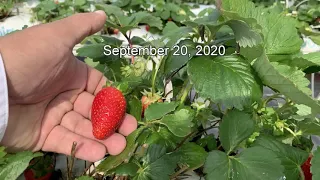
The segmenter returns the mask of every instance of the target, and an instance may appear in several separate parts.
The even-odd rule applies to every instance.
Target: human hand
[[[0,38],[0,50],[4,63],[7,76],[9,100],[9,116],[8,125],[3,139],[1,145],[8,147],[8,150],[12,152],[23,150],[31,150],[35,151],[42,150],[70,155],[71,148],[74,141],[78,142],[75,157],[93,162],[102,159],[105,154],[116,155],[122,152],[126,145],[125,137],[137,128],[137,123],[134,117],[127,114],[117,133],[102,141],[95,139],[92,134],[92,128],[90,120],[90,110],[94,97],[106,82],[106,78],[98,71],[88,66],[84,63],[76,59],[72,52],[73,47],[80,42],[86,37],[97,32],[102,29],[106,19],[106,16],[104,12],[99,11],[94,13],[87,13],[77,14],[62,20],[51,23],[31,27]]]

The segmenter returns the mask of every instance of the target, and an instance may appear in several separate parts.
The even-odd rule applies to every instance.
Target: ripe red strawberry
[[[148,25],[147,24],[145,28],[147,32],[148,31],[150,30],[150,26]]]
[[[311,154],[301,167],[303,171],[305,178],[305,180],[312,180],[312,175],[310,171],[311,165],[310,160],[311,162],[312,156]]]
[[[126,100],[121,91],[113,87],[107,87],[100,90],[95,97],[92,105],[91,114],[91,118],[93,130],[93,134],[95,138],[102,140],[113,134],[123,121],[124,116],[126,112]]]

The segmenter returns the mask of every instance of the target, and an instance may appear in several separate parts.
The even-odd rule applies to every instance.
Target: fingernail
[[[98,10],[93,13],[95,13],[100,14],[106,16],[106,13],[102,10]]]

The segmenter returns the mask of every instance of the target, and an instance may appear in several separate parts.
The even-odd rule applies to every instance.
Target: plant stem
[[[186,136],[185,137],[177,146],[173,151],[175,151],[179,149],[188,139],[189,138],[198,131],[194,131],[190,133]]]
[[[74,163],[75,156],[75,152],[77,144],[77,142],[73,142],[71,152],[71,162],[69,163],[68,157],[67,160],[67,172],[68,170],[67,175],[67,179],[70,180],[72,179],[72,171]]]
[[[185,89],[183,91],[180,101],[180,105],[183,105],[189,93],[193,86],[193,85],[189,80],[188,78],[186,81],[187,83]]]
[[[172,73],[171,74],[166,80],[166,81],[165,88],[166,86],[170,81],[173,77],[175,75],[183,68],[188,64],[186,63],[178,69]]]
[[[277,114],[279,114],[283,112],[285,110],[290,106],[291,101],[287,101],[284,105],[276,110]]]
[[[158,68],[156,68],[156,63],[153,61],[152,60],[153,66],[152,80],[151,84],[152,82],[152,90],[151,88],[152,96],[153,96],[155,92],[155,83],[158,70]]]
[[[286,129],[289,133],[293,135],[293,137],[297,140],[299,144],[301,143],[297,136],[295,132],[293,132],[290,128],[286,127],[283,128]]]
[[[90,163],[88,166],[88,168],[87,166],[82,174],[82,176],[85,175],[88,170],[89,170],[89,175],[90,173],[90,167],[91,167],[93,163]],[[86,164],[86,161],[85,162]]]
[[[267,104],[267,103],[276,98],[282,98],[282,99],[286,100],[282,97],[281,96],[281,94],[277,93],[275,94],[274,94],[266,99],[265,100],[264,102],[263,100],[263,106],[264,108]]]
[[[195,136],[201,135],[203,132],[207,132],[206,131],[214,128],[218,128],[218,126],[215,126],[222,120],[217,120],[214,124],[209,127],[204,129]]]
[[[217,104],[218,109],[223,115],[223,112],[220,104],[218,102]]]
[[[131,40],[129,36],[130,36],[131,36],[131,32],[130,30],[130,34],[128,37],[128,35],[124,33],[123,36],[124,34],[124,36],[127,40],[129,44],[130,48],[132,48],[132,44]],[[134,62],[134,56],[131,56],[131,64],[135,63]]]
[[[172,179],[173,179],[180,175],[181,173],[185,172],[188,168],[188,166],[184,166],[180,169],[169,178]]]

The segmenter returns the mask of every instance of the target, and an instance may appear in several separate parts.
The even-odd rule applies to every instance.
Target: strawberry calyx
[[[164,94],[160,91],[157,92],[152,94],[152,92],[151,91],[143,90],[145,91],[141,92],[146,99],[145,98],[144,104],[148,104],[153,103],[159,100],[160,99],[162,99],[162,94]]]

